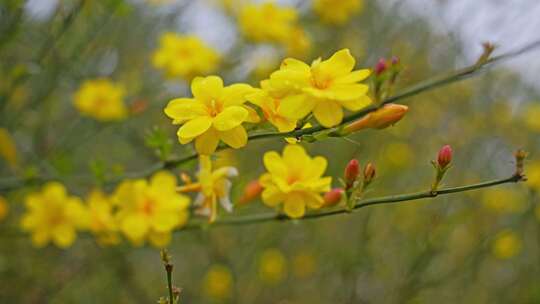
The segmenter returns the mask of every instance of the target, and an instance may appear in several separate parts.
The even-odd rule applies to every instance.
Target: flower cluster
[[[198,37],[191,35],[180,35],[170,32],[163,33],[159,41],[159,48],[153,53],[152,62],[155,67],[164,71],[165,75],[170,78],[180,77],[186,79],[190,79],[197,75],[202,75],[212,73],[217,67],[221,58],[218,53],[207,45]]]
[[[124,102],[125,91],[123,87],[114,83],[107,79],[101,78],[102,79],[89,80],[84,82],[74,96],[74,105],[82,115],[88,116],[100,121],[115,121],[124,119],[127,116],[128,112]]]

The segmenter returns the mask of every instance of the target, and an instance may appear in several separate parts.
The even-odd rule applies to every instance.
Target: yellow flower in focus
[[[352,15],[361,11],[364,5],[363,0],[341,0],[337,1],[333,0],[315,0],[314,5],[314,10],[324,22],[331,24],[341,25],[347,22]]]
[[[486,190],[482,194],[482,203],[488,208],[499,213],[517,213],[524,212],[526,208],[526,197],[519,191],[515,189],[505,188],[494,188]]]
[[[209,217],[210,222],[213,222],[217,216],[218,201],[225,210],[232,213],[233,205],[230,199],[230,191],[232,184],[228,178],[234,177],[238,175],[238,171],[233,167],[222,167],[213,171],[210,157],[206,156],[200,156],[200,169],[197,175],[198,181],[200,185],[200,191],[193,204],[198,208],[196,213]]]
[[[160,171],[152,176],[149,182],[143,179],[129,180],[122,182],[117,188],[113,196],[113,202],[118,205],[118,211],[116,217],[120,230],[134,245],[142,245],[147,238],[153,246],[162,247],[168,244],[173,230],[182,226],[186,223],[189,215],[188,208],[190,202],[188,197],[177,193],[176,189],[177,181],[175,176],[165,171]]]
[[[4,128],[0,128],[0,155],[7,163],[12,169],[18,167],[18,158],[17,149],[14,141],[11,135],[8,130]]]
[[[226,299],[230,297],[232,293],[233,283],[233,276],[230,270],[226,266],[220,265],[213,265],[208,271],[205,276],[203,282],[203,289],[206,295],[212,298],[219,299]]]
[[[327,166],[326,158],[319,156],[311,158],[300,145],[287,145],[283,152],[283,157],[274,151],[265,153],[264,158],[264,164],[268,172],[260,177],[260,182],[263,188],[262,197],[264,203],[271,207],[277,207],[283,204],[283,209],[286,215],[292,218],[299,218],[305,215],[306,206],[312,209],[320,209],[324,201],[321,194],[330,190],[332,177],[321,177],[325,171]]]
[[[241,31],[245,37],[256,42],[272,42],[285,43],[289,41],[290,35],[296,27],[296,23],[298,18],[297,12],[293,8],[281,7],[271,2],[259,4],[249,4],[244,6],[241,10],[239,16],[239,26]]]
[[[370,70],[366,69],[354,71],[355,61],[347,48],[337,52],[327,60],[316,59],[310,66],[299,60],[288,58],[284,60],[279,70],[271,74],[268,86],[283,97],[279,114],[292,119],[300,119],[312,112],[319,123],[326,127],[330,127],[340,124],[343,118],[343,107],[352,111],[357,111],[371,104],[371,100],[366,94],[368,90],[368,85],[359,83],[370,75]]]
[[[124,119],[127,115],[127,109],[124,103],[124,97],[125,93],[123,88],[107,79],[96,79],[94,80],[89,80],[84,82],[74,96],[74,105],[82,115],[88,116],[100,121],[115,121]]]
[[[538,119],[540,116],[540,104],[536,103],[532,103],[527,106],[527,108],[523,114],[523,119],[526,126],[531,130],[536,132],[540,132],[540,120]]]
[[[515,256],[521,252],[522,246],[522,242],[520,238],[516,234],[510,230],[506,230],[501,232],[497,235],[495,240],[492,246],[492,252],[495,257],[501,259],[509,259]]]
[[[224,88],[221,77],[215,76],[204,77],[197,77],[192,81],[191,88],[194,98],[179,98],[171,100],[164,110],[165,114],[173,119],[173,124],[182,124],[177,133],[180,143],[185,144],[195,140],[195,147],[198,153],[206,155],[212,154],[216,149],[220,140],[231,147],[237,149],[246,145],[247,141],[247,132],[241,123],[248,122],[258,122],[258,117],[255,111],[249,107],[244,105],[247,95],[253,91],[252,87],[246,84],[233,84]]]
[[[2,196],[0,196],[0,221],[2,221],[7,215],[9,211],[9,206],[7,200]]]
[[[281,132],[288,132],[296,129],[297,119],[288,118],[280,114],[280,108],[282,105],[281,101],[283,97],[278,92],[272,91],[269,87],[268,79],[261,82],[261,89],[257,89],[253,94],[248,95],[248,100],[261,108],[265,118],[274,126]]]
[[[81,200],[77,197],[68,195],[64,186],[57,182],[49,182],[44,186],[40,192],[29,194],[25,199],[26,211],[21,220],[22,229],[32,233],[32,242],[35,247],[43,247],[52,241],[57,246],[61,248],[66,248],[72,245],[76,238],[76,234],[77,230],[86,228],[87,224],[87,214]]]
[[[280,282],[284,279],[287,274],[287,262],[282,252],[277,249],[266,249],[262,254],[259,261],[259,278],[263,281],[270,284],[276,284]]]
[[[172,78],[177,77],[181,77],[188,80],[192,78],[196,75],[202,75],[209,74],[216,70],[220,61],[220,57],[218,53],[207,45],[198,37],[191,35],[179,35],[175,33],[168,32],[161,35],[159,43],[159,47],[153,54],[152,59],[152,63],[155,67],[164,71],[167,77]]]
[[[109,198],[100,190],[94,190],[87,196],[87,205],[89,220],[89,229],[93,234],[97,236],[98,242],[103,245],[113,245],[118,243],[119,241],[117,224],[113,214],[113,205]]]

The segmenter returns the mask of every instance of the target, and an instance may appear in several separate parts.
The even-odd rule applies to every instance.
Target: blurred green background
[[[328,175],[340,177],[347,162],[353,157],[376,164],[378,176],[367,197],[427,190],[434,175],[430,162],[442,145],[451,144],[456,155],[444,185],[459,185],[506,176],[514,172],[513,151],[521,147],[532,153],[526,169],[530,182],[412,202],[363,209],[357,213],[309,221],[262,224],[176,232],[169,248],[174,264],[174,283],[182,288],[181,303],[441,303],[540,303],[540,162],[538,158],[540,125],[539,92],[509,66],[493,68],[481,76],[406,99],[410,113],[395,126],[381,131],[364,131],[346,138],[335,138],[304,145],[311,155],[325,155],[329,161]],[[288,55],[283,45],[251,42],[238,32],[235,10],[242,4],[237,1],[61,1],[48,5],[35,1],[1,0],[0,11],[0,126],[9,131],[17,149],[17,161],[0,160],[2,181],[39,174],[61,179],[72,193],[83,196],[101,181],[144,170],[159,162],[152,139],[163,133],[172,143],[172,156],[191,154],[192,147],[177,144],[175,128],[161,111],[171,98],[190,95],[188,82],[179,78],[168,78],[152,65],[152,55],[163,32],[192,33],[202,36],[223,58],[217,73],[228,83],[243,81],[255,86]],[[17,233],[24,195],[38,187],[31,185],[2,193],[10,212],[0,221],[0,303],[153,303],[166,294],[166,282],[157,248],[132,246],[126,242],[114,247],[100,247],[93,239],[81,235],[72,248],[61,250],[52,246],[41,249],[33,248],[27,236]],[[309,49],[299,57],[308,62],[320,56],[324,58],[347,46],[357,59],[357,67],[372,67],[380,57],[398,56],[404,68],[396,90],[471,63],[464,55],[465,45],[455,36],[436,32],[427,20],[403,13],[402,6],[368,1],[342,25],[326,24],[313,10],[311,1],[293,1],[286,5],[297,8],[300,24],[311,41]],[[108,78],[125,87],[129,117],[119,122],[100,122],[80,115],[73,105],[73,96],[83,81],[101,77]],[[234,181],[233,198],[238,198],[244,185],[263,173],[262,156],[265,151],[283,149],[284,140],[271,139],[254,142],[240,150],[219,152],[218,162],[235,165],[241,174]],[[258,201],[238,208],[237,215],[265,212],[268,208]],[[197,163],[192,162],[173,172],[195,172]],[[531,53],[528,58],[533,62],[538,54]]]

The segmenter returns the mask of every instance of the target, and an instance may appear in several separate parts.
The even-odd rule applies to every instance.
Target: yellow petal
[[[287,197],[284,203],[284,211],[286,215],[292,218],[300,218],[304,216],[305,212],[305,204],[304,198],[300,195],[296,193],[292,193],[287,196]]]
[[[191,120],[185,123],[178,131],[177,135],[181,138],[194,138],[200,135],[208,130],[212,124],[212,118],[206,116],[202,116]]]
[[[327,101],[322,101],[318,103],[313,112],[315,117],[319,123],[325,127],[332,127],[338,125],[342,121],[343,117],[343,111],[340,105],[332,101],[326,100]]]
[[[241,106],[231,106],[226,108],[214,118],[213,123],[214,128],[220,131],[224,131],[229,130],[238,126],[242,124],[246,119],[249,113],[246,109]]]
[[[310,68],[307,64],[299,60],[292,58],[286,58],[282,63],[280,67],[280,69],[290,69],[305,72],[309,72]]]
[[[329,59],[324,61],[320,63],[320,72],[326,76],[332,79],[347,75],[349,73],[353,70],[355,64],[355,60],[348,49],[344,49],[339,51],[332,55]]]
[[[242,106],[248,111],[248,115],[245,121],[251,123],[258,123],[260,122],[260,118],[256,110],[248,106]]]
[[[165,114],[169,117],[173,119],[182,121],[187,120],[193,119],[199,116],[207,115],[206,108],[203,104],[193,99],[189,98],[178,98],[170,101],[164,110]]]
[[[206,77],[196,77],[192,80],[191,87],[192,93],[195,98],[202,101],[206,103],[211,101],[213,99],[219,99],[222,93],[223,87],[223,82],[221,78],[217,76],[210,76]]]
[[[159,248],[163,248],[169,244],[171,240],[171,233],[169,232],[156,232],[152,231],[149,235],[149,240],[151,244],[155,247]]]
[[[351,100],[339,101],[339,103],[347,109],[351,111],[357,111],[362,109],[368,106],[372,103],[371,99],[367,96],[365,95],[357,99]]]
[[[242,147],[246,145],[247,141],[247,135],[246,131],[243,126],[238,126],[227,131],[223,131],[219,132],[219,136],[222,141],[226,144],[233,148],[237,149]]]
[[[172,212],[164,212],[164,211],[156,214],[152,217],[151,222],[151,227],[157,232],[168,232],[172,230],[178,223],[179,218],[178,218],[177,214],[176,214]]]
[[[151,179],[150,184],[151,182],[151,187],[157,189],[162,189],[166,191],[173,189],[173,192],[174,191],[177,185],[177,181],[176,176],[166,171],[159,171],[152,176]]]
[[[283,151],[283,160],[287,167],[289,172],[291,172],[299,174],[307,169],[306,167],[309,162],[309,158],[305,150],[302,146],[298,145],[291,145],[286,146]]]
[[[350,84],[359,82],[367,78],[371,74],[371,70],[367,69],[363,69],[361,70],[357,70],[335,79],[334,83],[339,84]]]
[[[141,242],[147,234],[149,227],[145,217],[139,214],[135,214],[126,217],[123,220],[120,227],[122,231],[132,242],[137,243]]]
[[[211,127],[208,131],[196,138],[195,143],[195,147],[198,153],[204,155],[209,155],[213,153],[216,149],[219,142],[219,135],[215,129]]]
[[[275,207],[285,199],[285,195],[277,188],[273,186],[264,189],[261,195],[263,202],[267,205],[271,207]]]
[[[308,166],[306,169],[307,174],[305,175],[309,178],[318,178],[322,176],[322,175],[325,171],[327,167],[327,161],[324,157],[318,156],[311,159]]]
[[[60,225],[56,227],[55,226],[54,231],[52,236],[54,244],[61,248],[66,248],[70,246],[74,241],[76,236],[74,227],[70,225]]]
[[[274,151],[270,151],[265,153],[263,159],[264,165],[268,172],[269,172],[273,175],[279,176],[283,177],[287,175],[287,168],[285,164],[278,153]]]
[[[244,84],[234,84],[229,86],[228,86],[223,89],[221,99],[220,99],[223,103],[225,107],[236,105],[242,105],[246,100],[246,96],[251,93],[255,91],[250,85]]]
[[[307,96],[303,94],[294,95],[288,96],[282,100],[280,106],[278,110],[278,114],[285,117],[293,119],[300,119],[304,117],[312,111],[316,104],[316,101],[312,98],[307,98]]]

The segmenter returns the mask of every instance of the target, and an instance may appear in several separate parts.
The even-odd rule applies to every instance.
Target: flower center
[[[215,117],[216,116],[223,111],[223,105],[221,102],[214,99],[213,98],[210,102],[210,104],[208,107],[208,112],[211,117]]]
[[[142,208],[142,212],[147,215],[151,215],[154,211],[155,207],[154,201],[150,199],[147,198],[143,203]]]

